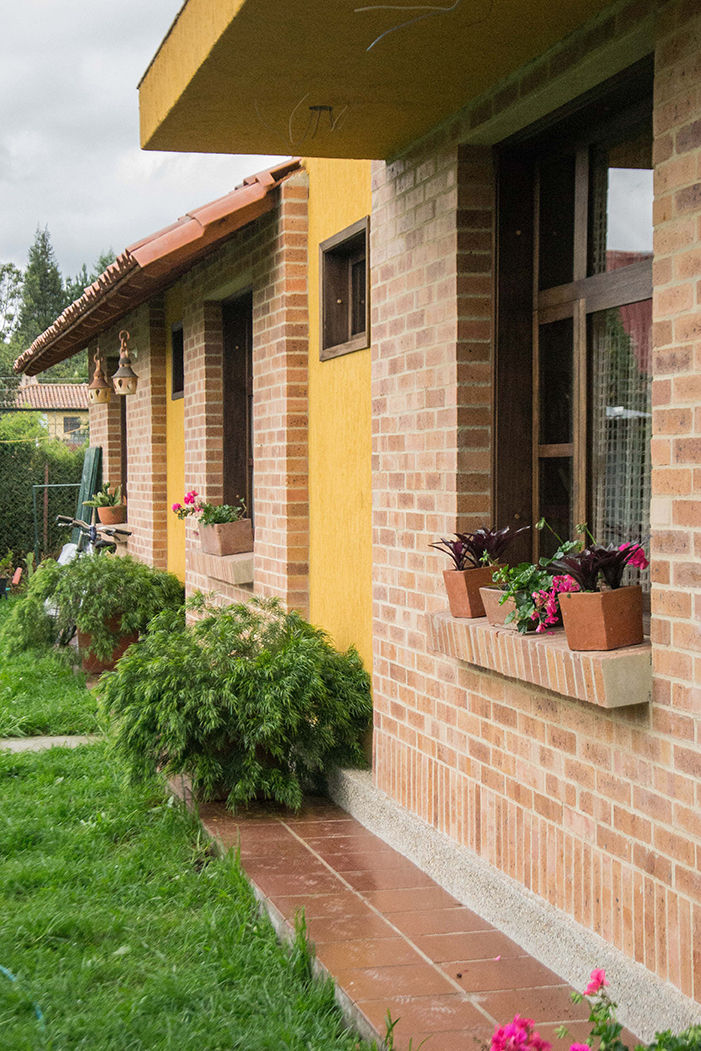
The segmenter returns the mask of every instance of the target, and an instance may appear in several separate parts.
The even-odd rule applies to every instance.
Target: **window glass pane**
[[[351,263],[351,335],[355,336],[365,331],[366,327],[366,264],[364,256]]]
[[[590,446],[592,532],[600,543],[642,540],[646,545],[649,535],[651,404],[650,380],[652,301],[648,300],[592,314],[588,320],[591,387]],[[646,570],[643,583],[649,578]]]
[[[555,457],[540,460],[539,477],[539,491],[540,499],[539,516],[544,517],[553,531],[564,540],[571,538],[573,529],[571,519],[572,469],[572,462],[570,457]],[[552,555],[559,544],[548,528],[539,533],[539,555]]]
[[[572,440],[573,345],[573,326],[572,317],[540,326],[539,333],[539,440],[540,444],[554,444],[567,443]]]
[[[573,275],[575,157],[572,155],[550,157],[542,161],[539,171],[540,188],[539,193],[539,244],[538,248],[539,288],[544,289],[571,282]]]
[[[647,129],[615,145],[591,149],[590,165],[589,274],[614,270],[652,256],[652,210],[653,196],[652,141],[651,130]]]

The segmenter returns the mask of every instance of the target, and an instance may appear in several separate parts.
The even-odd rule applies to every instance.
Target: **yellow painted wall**
[[[319,362],[319,243],[371,212],[370,162],[362,161],[308,159],[304,162],[309,174],[309,456],[310,478],[310,620],[328,631],[339,649],[354,643],[369,671],[372,666],[371,438],[370,348]]]
[[[169,510],[167,517],[167,568],[184,582],[185,576],[185,522],[178,519],[170,510],[172,503],[182,503],[185,490],[184,455],[184,398],[173,400],[171,396],[172,380],[171,328],[182,320],[182,299],[179,287],[175,287],[167,292],[165,299],[166,337],[166,417],[167,439],[166,452],[167,474],[167,501]]]

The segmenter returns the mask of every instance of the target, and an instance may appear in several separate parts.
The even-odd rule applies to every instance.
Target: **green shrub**
[[[91,635],[91,649],[100,660],[108,659],[114,648],[115,636],[144,632],[150,620],[164,609],[175,610],[183,603],[183,589],[179,580],[171,574],[153,568],[129,556],[92,555],[78,558],[62,567],[52,560],[45,561],[32,576],[25,595],[17,601],[0,634],[0,644],[11,654],[33,647],[54,643],[65,644],[70,640],[74,628]]]
[[[339,654],[324,635],[295,612],[284,612],[276,600],[255,600],[221,609],[198,603],[198,620],[187,626],[182,614],[162,613],[151,625],[148,635],[124,656],[113,674],[104,676],[99,687],[107,713],[115,720],[115,746],[126,758],[135,777],[147,776],[160,766],[166,774],[186,773],[192,778],[194,789],[203,799],[226,791],[230,807],[262,796],[299,809],[304,789],[318,788],[325,772],[332,765],[364,763],[359,738],[370,722],[371,707],[369,678],[354,648]]]

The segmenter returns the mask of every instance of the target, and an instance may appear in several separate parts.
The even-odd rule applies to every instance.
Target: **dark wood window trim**
[[[320,297],[320,360],[324,361],[342,355],[367,348],[370,343],[369,298],[369,217],[364,217],[321,243],[319,247]]]
[[[171,331],[171,400],[177,400],[184,397],[184,334],[182,322],[172,326]]]
[[[612,141],[626,130],[651,119],[651,65],[646,61],[601,88],[598,98],[584,99],[578,108],[549,120],[548,127],[525,132],[503,146],[498,155],[498,324],[495,382],[496,433],[494,470],[497,519],[503,524],[533,521],[539,516],[538,483],[540,464],[551,458],[571,458],[573,522],[589,519],[588,430],[587,319],[597,312],[652,298],[652,267],[650,258],[608,272],[587,275],[587,246],[590,150],[594,143]],[[563,210],[569,206],[573,232],[570,280],[540,289],[537,200],[540,160],[567,148],[573,158],[574,194]],[[542,442],[535,393],[539,390],[538,337],[544,325],[569,321],[572,327],[573,353],[572,391],[574,403],[571,440]],[[537,534],[530,552],[524,546],[515,557],[537,557]]]

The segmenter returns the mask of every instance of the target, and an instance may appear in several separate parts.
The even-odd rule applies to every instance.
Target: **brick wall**
[[[652,556],[655,689],[653,704],[608,711],[430,652],[425,614],[446,606],[441,577],[443,562],[427,545],[461,525],[491,520],[492,321],[494,314],[494,175],[489,147],[460,146],[497,113],[543,93],[552,79],[591,61],[591,49],[628,25],[632,32],[656,5],[619,6],[399,158],[373,168],[373,463],[375,782],[403,805],[693,997],[701,999],[701,822],[699,682],[699,480],[698,382],[701,365],[698,250],[701,102],[698,5],[679,1],[657,12],[656,144],[655,453]]]

